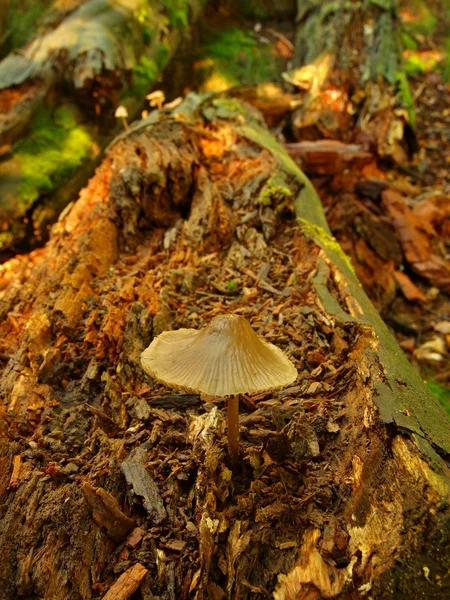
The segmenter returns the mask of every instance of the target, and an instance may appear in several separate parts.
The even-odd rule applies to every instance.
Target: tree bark
[[[174,114],[120,136],[69,213],[56,224],[46,248],[7,262],[0,271],[4,288],[0,304],[2,413],[0,464],[0,599],[87,600],[100,597],[128,597],[136,589],[141,598],[251,599],[372,598],[448,598],[449,483],[447,459],[450,453],[448,419],[411,367],[361,289],[349,263],[329,232],[315,189],[263,125],[257,112],[233,99],[201,99],[191,94]],[[241,398],[241,463],[235,468],[226,456],[225,401],[204,404],[198,396],[171,394],[144,374],[138,357],[154,336],[169,328],[198,327],[220,312],[236,312],[247,317],[257,331],[286,351],[299,369],[297,384],[284,391]]]
[[[122,126],[114,117],[114,111],[120,103],[127,107],[130,120],[135,118],[144,105],[145,95],[154,85],[181,41],[189,36],[189,24],[194,24],[204,4],[199,0],[184,0],[176,2],[129,0],[74,0],[67,8],[55,3],[42,18],[39,30],[21,50],[12,52],[0,62],[0,222],[0,252],[29,248],[47,238],[49,227],[69,201],[74,198],[93,172],[103,150]]]
[[[341,2],[310,0],[298,3],[298,23],[295,62],[298,68],[284,75],[287,81],[306,91],[303,104],[294,114],[293,121],[298,139],[334,138],[344,142],[362,144],[365,150],[374,150],[379,156],[392,158],[399,163],[405,163],[411,151],[416,148],[412,128],[414,124],[414,109],[406,75],[402,66],[402,47],[397,3],[393,0],[380,1],[376,0]]]

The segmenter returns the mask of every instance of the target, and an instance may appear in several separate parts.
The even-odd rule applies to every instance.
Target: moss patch
[[[306,176],[287,153],[281,144],[279,144],[266,128],[255,122],[248,122],[236,128],[243,136],[271,152],[281,167],[288,175],[292,175],[303,186],[295,201],[295,209],[297,216],[318,226],[323,229],[326,233],[330,234],[330,230],[326,219],[320,199],[312,184]]]
[[[57,108],[53,114],[47,109],[43,109],[36,114],[30,134],[19,146],[16,155],[22,174],[22,180],[19,185],[19,201],[25,210],[43,193],[49,193],[62,184],[65,178],[69,177],[91,153],[92,141],[88,132],[82,127],[78,125],[74,113],[68,108]]]
[[[225,79],[229,87],[240,85],[249,85],[261,83],[269,80],[278,79],[280,70],[277,59],[272,53],[271,47],[258,43],[252,31],[244,31],[238,28],[229,28],[221,31],[203,30],[203,44],[202,57],[210,66],[212,76],[215,72],[219,74],[221,80]]]
[[[354,268],[348,255],[344,252],[339,244],[333,236],[326,232],[323,228],[301,218],[297,218],[297,220],[300,225],[303,232],[310,239],[321,245],[322,248],[326,248],[338,255],[341,261],[343,261],[349,271],[355,275]]]
[[[260,205],[265,206],[272,206],[272,201],[281,202],[293,197],[293,194],[289,187],[283,174],[279,173],[269,178],[263,187],[257,200]]]

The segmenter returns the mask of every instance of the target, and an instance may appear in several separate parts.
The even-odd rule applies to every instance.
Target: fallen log
[[[113,116],[118,104],[126,105],[131,121],[138,115],[144,104],[146,94],[154,85],[182,40],[189,36],[189,24],[194,24],[204,4],[198,0],[189,0],[176,4],[155,0],[116,0],[74,0],[67,8],[54,4],[41,19],[43,25],[20,51],[13,51],[0,62],[0,252],[31,248],[48,239],[48,229],[68,202],[76,196],[93,171],[103,150],[122,126]]]
[[[345,255],[331,236],[317,194],[307,178],[265,128],[257,112],[235,100],[190,96],[174,113],[120,137],[70,210],[54,227],[46,248],[8,261],[0,270],[4,287],[0,302],[1,361],[0,496],[0,600],[36,597],[51,600],[125,596],[139,588],[142,598],[246,599],[272,597],[278,599],[343,598],[408,599],[412,596],[448,598],[449,483],[447,459],[450,453],[448,418],[414,371],[362,290]],[[153,337],[170,328],[199,327],[224,311],[244,315],[259,334],[285,351],[300,372],[296,383],[287,390],[243,397],[241,404],[241,461],[237,467],[230,463],[226,450],[224,402],[205,403],[195,396],[171,395],[162,403],[166,389],[143,373],[139,356]]]

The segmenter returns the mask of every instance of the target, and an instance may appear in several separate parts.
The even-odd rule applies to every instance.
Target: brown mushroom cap
[[[186,329],[164,332],[154,339],[150,345],[141,355],[142,366],[147,373],[165,385],[172,388],[219,397],[279,389],[292,383],[298,377],[296,368],[280,349],[257,335],[244,317],[236,315],[222,315],[216,317],[205,327],[199,330]]]

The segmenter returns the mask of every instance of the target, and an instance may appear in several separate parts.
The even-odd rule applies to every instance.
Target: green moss
[[[137,64],[133,68],[133,76],[132,83],[129,90],[126,90],[126,95],[131,95],[137,97],[144,97],[147,92],[149,91],[156,81],[160,73],[160,69],[155,60],[147,58],[146,56],[142,56]]]
[[[397,91],[398,97],[402,105],[407,110],[410,121],[411,126],[414,127],[416,122],[416,118],[414,106],[414,100],[412,96],[408,80],[406,73],[402,71],[398,71],[396,74]]]
[[[69,109],[58,108],[53,114],[44,108],[36,114],[29,136],[21,143],[17,150],[16,157],[20,166],[23,179],[19,186],[20,201],[25,208],[29,206],[43,193],[49,193],[56,189],[63,183],[64,179],[71,175],[90,154],[92,146],[92,141],[88,132],[82,127],[77,124],[74,114]]]
[[[155,62],[160,70],[161,71],[166,67],[169,61],[170,56],[170,52],[169,47],[166,43],[162,42],[158,47],[155,58]]]
[[[168,15],[170,25],[175,28],[184,28],[188,26],[189,22],[189,0],[163,0],[163,5]]]
[[[260,205],[266,206],[270,206],[273,200],[280,202],[289,198],[292,198],[293,194],[289,187],[283,174],[279,173],[269,178],[263,187],[257,200]]]
[[[354,268],[349,257],[342,249],[336,239],[323,229],[323,228],[301,218],[297,218],[297,222],[299,223],[303,233],[310,239],[314,240],[317,243],[328,249],[339,256],[340,260],[344,262],[349,271],[355,274]]]
[[[145,44],[149,44],[152,40],[154,31],[153,28],[154,14],[147,2],[143,0],[140,7],[135,11],[134,16],[141,29],[142,33],[143,41]]]
[[[243,103],[236,98],[214,97],[211,101],[205,100],[201,111],[204,117],[209,120],[212,120],[217,118],[231,120],[235,120],[239,122],[258,123],[261,121],[261,116],[259,112],[249,105]]]
[[[278,143],[266,128],[255,121],[251,122],[250,121],[236,127],[243,136],[271,152],[282,169],[288,174],[292,176],[303,186],[295,201],[295,211],[298,216],[320,227],[330,234],[330,231],[325,217],[320,199],[312,184],[306,176],[286,152],[282,145]]]
[[[426,385],[432,394],[440,403],[446,411],[449,416],[450,414],[450,389],[445,388],[434,381],[430,380],[426,381]]]
[[[407,75],[411,75],[422,74],[429,71],[433,70],[438,64],[438,60],[434,58],[426,61],[421,58],[420,54],[410,54],[406,59],[404,65],[404,69]]]
[[[401,40],[403,48],[407,50],[417,50],[419,46],[419,45],[416,39],[405,31],[401,31]]]
[[[270,46],[263,46],[257,42],[252,32],[245,32],[237,27],[220,31],[216,30],[203,31],[204,39],[202,53],[203,59],[212,61],[215,69],[231,86],[256,84],[278,78],[279,70],[278,62],[272,54]]]

